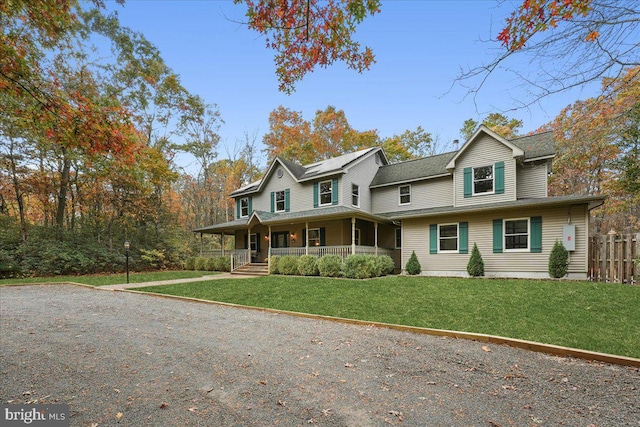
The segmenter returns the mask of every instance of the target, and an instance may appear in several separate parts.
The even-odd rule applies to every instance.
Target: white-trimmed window
[[[359,187],[357,184],[352,184],[352,205],[356,207],[360,207],[360,202]]]
[[[257,251],[257,244],[258,246],[257,240],[257,236],[255,233],[251,233],[249,237],[249,246],[251,251]]]
[[[495,167],[492,165],[473,168],[473,195],[482,194],[490,194],[494,193],[494,168]]]
[[[248,217],[249,213],[249,197],[245,197],[240,199],[240,216],[241,218]]]
[[[402,185],[398,187],[399,195],[399,204],[402,205],[407,205],[411,204],[411,186],[409,185]]]
[[[332,205],[332,183],[331,179],[326,181],[319,182],[319,206]]]
[[[458,224],[457,223],[453,224],[438,224],[438,253],[454,252],[458,252]]]
[[[528,251],[530,246],[529,240],[530,235],[529,218],[521,218],[517,219],[510,219],[504,220],[504,245],[505,251]]]
[[[274,192],[275,204],[275,212],[285,212],[286,207],[285,200],[285,192],[283,189],[282,191],[278,191]]]
[[[361,229],[357,228],[355,230],[355,245],[358,246],[360,245],[360,234],[361,236],[360,230]]]
[[[321,242],[320,234],[320,230],[319,228],[315,228],[313,229],[309,229],[308,232],[308,245],[309,247],[314,246],[320,246]]]

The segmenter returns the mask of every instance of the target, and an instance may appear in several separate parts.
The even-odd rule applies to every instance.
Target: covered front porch
[[[328,254],[337,255],[343,258],[353,254],[389,255],[394,261],[397,268],[400,264],[400,251],[399,244],[396,240],[396,231],[398,227],[389,221],[349,209],[333,209],[315,210],[313,217],[304,212],[280,214],[255,211],[248,219],[238,220],[201,229],[194,231],[204,234],[218,235],[222,242],[230,236],[234,237],[233,250],[202,251],[202,256],[221,256],[226,255],[232,257],[232,270],[249,263],[268,263],[272,256],[294,256],[311,255],[320,257]]]

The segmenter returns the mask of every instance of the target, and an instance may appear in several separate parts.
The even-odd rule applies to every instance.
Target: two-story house
[[[399,163],[390,164],[381,148],[371,148],[304,166],[278,158],[273,161],[262,179],[233,192],[236,203],[236,218],[230,222],[202,228],[195,232],[235,236],[234,265],[267,261],[271,255],[337,254],[344,257],[353,253],[387,254],[393,257],[398,269],[402,269],[413,251],[418,257],[424,275],[448,275],[465,276],[471,248],[476,242],[485,262],[485,275],[496,277],[547,277],[549,253],[556,239],[562,241],[570,252],[570,278],[587,278],[589,211],[605,201],[602,196],[575,196],[547,197],[547,181],[555,151],[553,135],[549,132],[506,140],[482,125],[469,140],[457,151]]]

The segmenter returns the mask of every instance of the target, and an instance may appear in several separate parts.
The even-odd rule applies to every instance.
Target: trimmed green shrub
[[[319,272],[322,277],[340,277],[342,274],[342,269],[343,265],[342,258],[338,255],[324,255],[319,259],[317,264]]]
[[[550,254],[549,259],[548,267],[549,275],[554,278],[561,278],[567,275],[568,271],[569,259],[569,254],[565,247],[560,241],[556,240]]]
[[[298,257],[292,256],[282,256],[278,263],[278,270],[280,274],[287,275],[298,275]]]
[[[194,270],[195,268],[195,257],[188,257],[184,262],[184,269],[187,270]]]
[[[379,266],[375,255],[370,255],[358,254],[356,255],[350,255],[345,259],[343,268],[345,277],[360,279],[370,278],[379,276]]]
[[[215,271],[226,272],[232,271],[231,270],[231,260],[230,256],[222,256],[217,258],[216,257],[215,270]]]
[[[474,241],[474,245],[471,254],[470,258],[467,265],[467,271],[469,275],[475,277],[484,276],[484,263],[479,250],[476,243]]]
[[[165,259],[166,259],[164,251],[155,249],[149,249],[139,248],[140,258],[140,263],[139,267],[144,270],[151,269],[160,269],[165,268]]]
[[[300,275],[307,276],[315,276],[319,275],[318,263],[318,259],[316,256],[308,255],[302,255],[298,260],[298,271]]]
[[[392,274],[395,268],[395,264],[393,260],[390,256],[387,255],[377,256],[377,261],[379,269],[379,275],[383,276],[388,274]]]
[[[270,257],[269,267],[270,269],[269,273],[272,274],[280,274],[278,267],[279,262],[282,256],[274,255]]]
[[[405,267],[407,273],[411,275],[416,275],[421,273],[421,266],[414,251],[413,251]]]
[[[194,269],[197,271],[204,271],[206,266],[206,258],[201,256],[197,256],[194,263]]]
[[[206,258],[205,265],[205,270],[210,271],[216,271],[217,269],[217,262],[218,258],[214,257],[208,257],[210,258]]]

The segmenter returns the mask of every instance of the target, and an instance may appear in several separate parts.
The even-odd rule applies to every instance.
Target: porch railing
[[[236,250],[234,251],[230,251],[230,255],[231,265],[231,271],[234,271],[244,265],[249,264],[251,260],[249,254],[247,250]],[[227,251],[225,251],[225,255],[227,255]]]
[[[343,259],[352,254],[352,245],[340,245],[338,246],[313,246],[308,248],[308,254],[311,255],[320,257],[328,254],[341,256]],[[301,256],[306,254],[306,247],[290,247],[288,248],[271,248],[271,256]],[[372,246],[365,246],[357,245],[355,248],[355,254],[376,254],[376,248]],[[393,250],[385,248],[377,247],[377,255],[386,255],[393,256]]]

